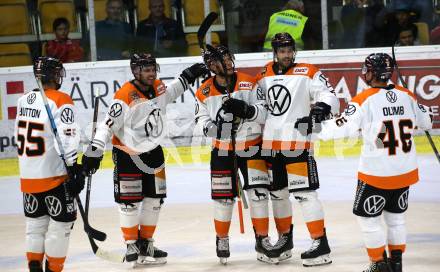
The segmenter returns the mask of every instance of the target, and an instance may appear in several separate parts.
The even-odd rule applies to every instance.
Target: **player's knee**
[[[401,226],[405,225],[405,217],[403,213],[392,213],[384,211],[383,213],[384,215],[384,219],[387,225],[387,226],[392,227]]]
[[[275,203],[277,201],[289,200],[289,197],[290,195],[287,187],[280,190],[272,191],[270,193],[271,200]]]
[[[314,201],[318,200],[318,195],[316,191],[314,190],[308,190],[306,191],[302,191],[294,192],[293,195],[296,200],[301,204],[302,203]]]
[[[26,234],[29,235],[40,235],[46,233],[49,223],[49,216],[45,215],[47,216],[43,216],[36,218],[27,218],[26,221],[27,221],[26,228]]]
[[[121,215],[133,216],[137,215],[140,207],[140,202],[136,202],[138,203],[133,203],[127,204],[123,203],[119,203],[119,210]]]
[[[142,211],[151,213],[151,212],[155,213],[159,213],[160,212],[163,201],[161,198],[151,198],[147,197],[143,199],[142,204]]]
[[[381,221],[379,216],[375,217],[364,217],[358,216],[358,222],[363,233],[368,233],[380,231],[381,231]]]

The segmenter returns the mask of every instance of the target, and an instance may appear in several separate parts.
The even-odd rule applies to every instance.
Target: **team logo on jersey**
[[[111,117],[115,118],[121,115],[122,111],[122,105],[120,103],[116,103],[112,105],[110,109],[109,114]]]
[[[166,84],[165,86],[162,82],[159,86],[158,84],[157,91],[158,95],[159,95],[163,94],[166,90]]]
[[[61,201],[56,197],[54,196],[48,196],[45,198],[45,202],[47,207],[48,213],[52,216],[57,216],[61,213],[62,209]]]
[[[426,113],[427,111],[423,105],[422,104],[418,104],[418,106],[423,113]]]
[[[350,115],[354,114],[356,110],[356,107],[354,105],[350,104],[348,104],[348,105],[344,112],[345,112],[345,114],[349,116]]]
[[[309,69],[306,67],[297,67],[299,68],[295,68],[293,73],[296,74],[307,74]]]
[[[277,84],[272,86],[268,89],[268,93],[269,107],[272,115],[277,116],[283,115],[289,109],[291,102],[291,96],[288,90],[285,86]]]
[[[398,205],[401,210],[405,210],[408,206],[408,196],[409,190],[407,190],[401,194],[398,200]]]
[[[36,99],[36,95],[35,93],[31,93],[27,98],[27,102],[28,104],[32,104],[34,103]]]
[[[392,91],[388,91],[386,94],[386,99],[391,103],[395,103],[397,101],[397,97],[396,93]]]
[[[369,215],[373,215],[377,214],[382,211],[386,203],[385,198],[379,195],[374,195],[369,197],[364,201],[363,208],[364,206],[364,211]]]
[[[32,214],[38,209],[38,201],[34,195],[25,193],[23,199],[24,203],[24,207],[27,213]]]
[[[241,89],[252,89],[253,84],[250,82],[240,82],[238,88]]]
[[[260,100],[265,100],[265,95],[263,90],[259,87],[258,87],[256,91],[257,91],[257,99]]]
[[[129,95],[132,100],[135,101],[141,98],[140,97],[140,96],[137,91],[132,91]]]
[[[61,116],[61,121],[66,124],[72,124],[74,121],[74,114],[72,109],[70,108],[66,108],[62,111]]]
[[[164,124],[160,113],[160,109],[154,109],[149,115],[146,120],[145,129],[146,136],[155,138],[159,137],[162,133],[164,128]]]
[[[202,94],[206,96],[209,94],[210,86],[208,86],[202,90]]]

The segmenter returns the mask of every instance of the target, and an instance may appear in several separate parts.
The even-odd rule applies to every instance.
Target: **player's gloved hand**
[[[294,127],[300,132],[301,135],[306,136],[312,133],[313,132],[318,134],[321,130],[321,126],[320,122],[315,122],[311,116],[305,116],[296,120]]]
[[[68,166],[68,171],[69,179],[66,184],[66,188],[70,196],[76,197],[84,188],[85,182],[85,177],[83,171],[83,167],[79,164],[75,163],[74,165],[70,166]]]
[[[100,149],[92,145],[89,145],[86,151],[83,156],[82,160],[83,170],[86,175],[89,175],[93,174],[99,169],[100,163],[103,157],[103,150]]]
[[[183,70],[180,76],[186,80],[189,84],[193,85],[195,81],[198,77],[203,76],[210,75],[210,73],[205,64],[201,63],[197,63]]]
[[[323,102],[317,102],[312,108],[310,112],[310,116],[312,116],[313,120],[317,123],[319,123],[327,119],[331,112],[331,106]]]
[[[247,104],[245,101],[233,98],[230,98],[223,102],[223,107],[226,113],[231,113],[235,116],[245,119],[249,119],[253,117],[255,113],[255,107]]]

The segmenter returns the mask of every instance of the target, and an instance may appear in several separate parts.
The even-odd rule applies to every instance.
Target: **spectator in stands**
[[[342,48],[359,48],[364,46],[365,28],[365,14],[366,10],[365,7],[367,0],[352,0],[342,7],[341,14],[341,21],[344,31]]]
[[[390,46],[395,43],[399,38],[399,34],[401,29],[410,27],[415,21],[415,14],[407,5],[397,6],[397,9],[388,14],[385,19],[384,30],[383,39],[384,37],[384,46]]]
[[[311,33],[307,30],[305,30],[306,27],[309,28],[307,22],[308,18],[304,14],[304,4],[302,0],[289,0],[284,6],[281,11],[274,13],[270,18],[265,40],[264,45],[264,51],[272,51],[271,42],[272,39],[275,34],[283,32],[287,32],[294,38],[297,49],[304,49],[304,43],[302,39],[303,33]]]
[[[130,52],[133,42],[133,36],[131,26],[122,20],[124,6],[122,0],[107,0],[106,7],[107,19],[96,22],[96,26],[97,58],[99,60],[111,60],[126,59],[130,58]]]
[[[430,36],[431,44],[440,44],[440,24],[432,30]]]
[[[418,39],[418,30],[416,25],[412,24],[411,24],[401,28],[399,33],[397,43],[396,41],[396,46],[407,46],[420,45],[420,43]]]
[[[55,36],[55,40],[49,41],[43,46],[43,55],[58,58],[62,63],[75,62],[82,61],[84,56],[84,51],[80,44],[80,40],[72,40],[68,38],[69,33],[70,25],[69,21],[63,17],[59,17],[54,20],[53,25],[53,29]]]
[[[186,55],[187,45],[181,24],[174,20],[165,16],[163,0],[150,0],[149,3],[150,16],[146,19],[138,23],[137,36],[144,51],[153,52],[153,54],[159,57],[169,57]]]

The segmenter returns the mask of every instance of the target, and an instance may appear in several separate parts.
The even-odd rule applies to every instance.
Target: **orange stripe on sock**
[[[50,270],[54,272],[60,272],[63,270],[64,264],[66,257],[53,257],[47,256],[47,260],[49,265],[48,265]]]
[[[397,250],[401,250],[402,252],[403,253],[404,253],[406,248],[406,244],[398,245],[390,245],[389,243],[388,248],[390,253],[392,252],[390,251]]]
[[[228,235],[231,222],[229,221],[225,222],[216,220],[214,219],[215,228],[217,236],[221,238],[223,237],[227,237]]]
[[[38,253],[30,252],[26,252],[26,256],[28,261],[33,261],[33,260],[37,261],[42,262],[44,257],[44,253]]]
[[[261,236],[266,236],[268,235],[269,223],[269,218],[267,217],[265,218],[252,218],[252,223],[254,227],[257,234]]]
[[[322,219],[320,220],[319,220],[308,222],[306,224],[310,234],[311,238],[314,239],[324,236],[324,220]]]
[[[134,226],[129,228],[121,227],[121,228],[123,235],[125,241],[130,240],[137,240],[138,238],[138,225],[136,225]]]
[[[140,228],[140,237],[144,239],[151,238],[152,238],[156,228],[156,226],[146,225],[141,225]]]
[[[381,246],[383,247],[375,248],[367,248],[367,252],[369,256],[371,261],[376,262],[383,260],[383,254],[385,250],[385,246]]]
[[[274,218],[277,230],[280,233],[287,233],[290,231],[290,227],[292,223],[292,216],[288,216],[290,217],[280,218]]]

